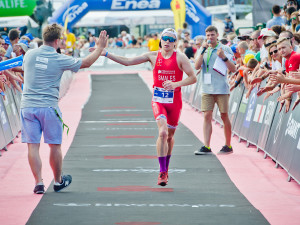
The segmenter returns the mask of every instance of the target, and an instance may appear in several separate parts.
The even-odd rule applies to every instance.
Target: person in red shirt
[[[287,92],[279,98],[277,100],[281,101],[285,100],[286,106],[286,113],[289,109],[290,104],[291,100],[291,97],[294,91],[295,92],[300,91],[299,85],[297,84],[300,84],[299,76],[295,76],[294,74],[299,70],[300,62],[300,54],[295,52],[289,39],[285,38],[280,38],[277,42],[277,48],[279,52],[279,53],[282,57],[286,58],[285,66],[286,72],[286,76],[285,76],[280,72],[277,71],[273,73],[271,73],[270,77],[271,81],[275,82],[276,83],[284,83],[293,84],[291,85],[290,85],[285,88]],[[300,101],[299,95],[298,93],[298,98],[293,107],[293,110]]]
[[[178,124],[182,106],[181,87],[195,83],[197,80],[192,67],[187,57],[182,53],[175,50],[176,48],[177,34],[175,30],[171,28],[167,28],[162,32],[160,42],[161,50],[146,53],[132,58],[128,58],[121,56],[114,55],[106,50],[102,51],[102,55],[116,62],[126,66],[135,65],[147,62],[151,63],[153,70],[153,78],[154,82],[153,87],[153,92],[152,105],[153,111],[157,124],[159,133],[157,141],[157,154],[160,166],[160,171],[157,184],[163,186],[167,185],[168,181],[168,169],[171,155],[174,143],[174,136],[176,128]],[[183,79],[183,72],[187,73],[187,78]]]

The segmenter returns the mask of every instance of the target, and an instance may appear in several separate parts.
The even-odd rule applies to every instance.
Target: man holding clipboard
[[[196,70],[199,70],[202,66],[201,81],[201,110],[204,114],[204,122],[203,126],[204,140],[204,145],[199,150],[195,151],[195,155],[200,155],[211,154],[210,142],[212,131],[212,116],[215,103],[218,105],[221,115],[222,120],[224,124],[225,144],[218,154],[228,154],[233,152],[231,145],[231,124],[228,116],[230,91],[227,76],[227,71],[236,72],[235,64],[233,62],[233,53],[230,47],[224,45],[219,42],[218,39],[219,34],[217,28],[213,26],[208,26],[205,32],[207,41],[202,44],[200,51],[201,53],[196,60],[195,65]]]

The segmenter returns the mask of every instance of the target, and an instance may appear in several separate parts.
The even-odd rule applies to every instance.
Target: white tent
[[[36,28],[40,26],[32,19],[28,16],[17,16],[15,17],[0,17],[0,27],[17,27],[28,26],[28,25],[33,28]]]
[[[96,11],[88,12],[80,21],[76,23],[74,27],[91,27],[100,26],[121,25],[128,25],[128,26],[144,24],[174,24],[173,13],[171,10],[154,10],[152,11],[121,11]]]

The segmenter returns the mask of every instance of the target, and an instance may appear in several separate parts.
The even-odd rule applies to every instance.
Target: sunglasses
[[[297,18],[298,17],[293,17],[292,20],[296,20]]]
[[[253,41],[258,39],[259,38],[255,38],[253,39],[254,38],[249,38],[250,41]]]
[[[238,37],[238,39],[245,41],[245,40],[250,39],[251,40],[248,36],[244,36],[242,37]]]
[[[164,41],[168,41],[169,39],[169,42],[175,42],[176,40],[177,39],[169,36],[162,36],[161,40],[162,39]]]
[[[271,57],[274,53],[275,54],[279,51],[277,49],[275,50],[274,51],[269,53]]]
[[[265,44],[265,47],[268,47],[273,44],[277,43],[276,39],[275,41],[271,42],[272,43]]]

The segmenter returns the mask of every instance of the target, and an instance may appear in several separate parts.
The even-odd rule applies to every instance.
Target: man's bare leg
[[[221,113],[221,118],[223,122],[224,126],[225,143],[229,148],[231,145],[231,123],[228,116],[228,113]]]
[[[50,157],[49,159],[50,165],[52,169],[54,177],[55,182],[61,183],[62,182],[61,178],[62,172],[62,158],[61,145],[59,144],[49,144],[50,150]]]
[[[35,182],[36,184],[43,183],[42,174],[42,162],[39,154],[39,150],[40,144],[38,143],[28,143],[28,159],[30,166],[32,172],[35,179]]]
[[[204,144],[206,147],[210,147],[210,143],[212,132],[212,115],[213,111],[207,111],[203,112],[204,114],[203,132],[204,136]]]

